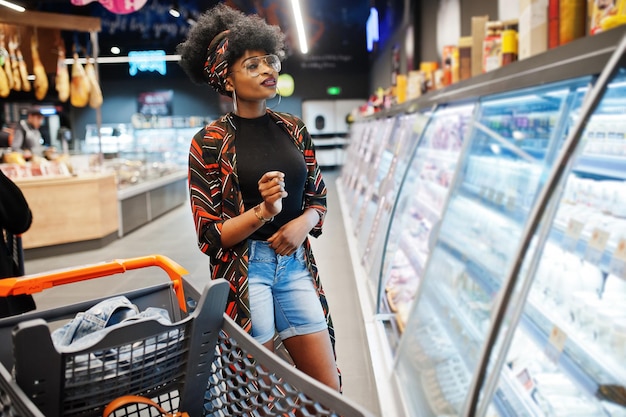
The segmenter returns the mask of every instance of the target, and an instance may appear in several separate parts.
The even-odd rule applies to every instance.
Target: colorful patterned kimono
[[[223,222],[245,211],[237,174],[237,158],[234,138],[236,131],[231,112],[207,126],[195,135],[190,148],[189,167],[189,179],[190,199],[198,240],[199,249],[210,257],[211,279],[224,278],[229,282],[231,289],[227,306],[227,313],[247,332],[251,332],[251,322],[249,302],[247,273],[248,267],[248,246],[245,240],[230,248],[223,248],[221,242],[221,231]],[[312,140],[303,122],[293,115],[267,110],[273,121],[286,130],[304,157],[308,171],[303,204],[304,208],[314,208],[320,214],[320,220],[310,232],[311,236],[316,237],[322,233],[322,226],[326,211],[326,189],[315,156]],[[335,343],[334,330],[326,299],[308,238],[304,241],[306,263],[313,277],[317,292],[325,314],[333,347]]]

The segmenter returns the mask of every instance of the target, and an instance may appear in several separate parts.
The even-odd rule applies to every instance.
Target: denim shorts
[[[248,279],[252,326],[252,335],[258,342],[263,343],[267,342],[273,338],[276,331],[283,340],[294,336],[314,333],[327,329],[326,319],[310,273],[306,266],[303,244],[294,254],[287,256],[277,255],[266,241],[249,240],[249,254]]]

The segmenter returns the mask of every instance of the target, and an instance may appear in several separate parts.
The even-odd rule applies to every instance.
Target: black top
[[[265,225],[249,237],[256,240],[266,240],[283,225],[302,214],[304,197],[304,189],[307,172],[304,157],[287,132],[271,120],[268,113],[258,118],[250,119],[241,118],[235,115],[234,119],[237,130],[235,140],[237,159],[236,167],[244,203],[245,209],[249,210],[262,201],[258,188],[258,182],[264,173],[271,171],[282,171],[285,175],[285,186],[288,196],[284,198],[282,211],[275,217],[274,221]]]

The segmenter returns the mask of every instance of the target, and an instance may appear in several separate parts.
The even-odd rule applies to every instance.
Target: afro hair
[[[191,28],[185,41],[177,45],[176,51],[180,56],[179,64],[194,83],[201,84],[206,84],[208,80],[203,67],[208,55],[208,47],[215,36],[226,30],[231,30],[228,34],[228,48],[225,54],[225,58],[229,67],[248,50],[262,50],[269,54],[275,54],[282,60],[285,54],[284,49],[285,38],[279,27],[270,25],[258,15],[247,15],[224,4],[218,4],[202,14]]]

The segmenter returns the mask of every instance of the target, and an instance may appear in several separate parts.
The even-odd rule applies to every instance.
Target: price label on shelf
[[[506,209],[511,212],[515,210],[515,197],[513,196],[509,196],[508,198],[507,196]]]
[[[504,193],[501,191],[497,191],[495,194],[494,199],[494,203],[499,206],[503,204],[504,200]]]
[[[554,326],[551,332],[549,340],[550,344],[556,348],[560,352],[562,352],[566,342],[567,338],[567,334],[557,326]]]
[[[590,238],[588,246],[600,251],[604,251],[606,247],[609,237],[609,232],[596,228],[595,227]]]
[[[556,326],[553,326],[552,330],[549,337],[548,343],[546,347],[546,354],[550,360],[556,363],[559,359],[559,357],[563,350],[567,339],[567,334],[563,330]]]
[[[562,245],[563,249],[569,251],[574,252],[576,248],[577,243],[580,237],[584,224],[579,221],[574,219],[570,219],[569,223],[562,240]]]
[[[587,248],[585,255],[585,259],[590,262],[595,264],[599,264],[607,244],[609,237],[609,233],[603,230],[596,228],[594,228],[590,239],[588,243]]]
[[[609,267],[609,272],[614,275],[626,280],[626,239],[620,239],[611,259]]]
[[[581,234],[584,225],[583,223],[579,221],[574,219],[570,219],[566,232],[566,236],[567,236],[573,239],[578,240]]]
[[[623,261],[626,262],[626,239],[623,238],[619,240],[619,241],[615,251],[612,257]]]

